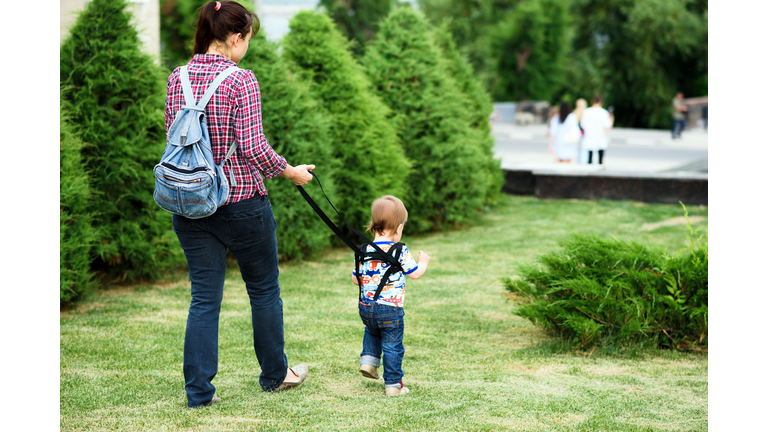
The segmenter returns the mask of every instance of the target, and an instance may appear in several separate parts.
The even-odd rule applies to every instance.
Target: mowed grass
[[[308,363],[311,375],[300,389],[274,394],[261,393],[258,383],[259,367],[253,350],[248,297],[236,266],[229,268],[220,320],[219,371],[214,381],[223,403],[203,409],[187,410],[182,369],[183,336],[190,297],[187,275],[174,276],[157,285],[116,288],[97,293],[61,315],[60,424],[62,431],[246,431],[334,430],[473,431],[523,430],[528,431],[707,431],[708,360],[706,355],[644,349],[602,349],[589,354],[569,349],[513,313],[515,307],[497,279],[515,273],[515,262],[529,262],[572,232],[592,232],[656,244],[673,253],[684,246],[686,228],[683,224],[643,230],[643,226],[682,216],[681,206],[605,201],[550,201],[527,197],[504,196],[500,205],[485,213],[477,223],[460,230],[403,238],[413,251],[426,250],[432,257],[426,276],[408,281],[406,293],[404,381],[412,393],[402,398],[385,398],[383,381],[363,378],[357,371],[363,328],[357,313],[357,292],[349,280],[353,260],[351,252],[341,248],[328,250],[309,261],[280,264],[287,355],[291,364]],[[707,207],[688,207],[702,231],[707,228]]]

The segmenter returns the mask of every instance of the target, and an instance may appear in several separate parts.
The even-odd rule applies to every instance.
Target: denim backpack
[[[214,164],[208,129],[205,118],[205,107],[221,83],[232,73],[240,68],[233,66],[220,73],[210,85],[200,101],[195,103],[192,88],[190,84],[187,65],[179,71],[186,104],[181,107],[168,132],[167,145],[160,162],[154,169],[155,181],[154,200],[162,208],[172,213],[192,219],[196,219],[210,216],[226,201],[229,193],[229,184],[223,170],[223,166],[235,151],[237,146],[237,141],[233,142],[220,165]],[[230,169],[231,184],[235,185],[234,177]]]

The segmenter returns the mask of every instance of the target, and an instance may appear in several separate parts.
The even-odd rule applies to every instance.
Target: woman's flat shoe
[[[295,382],[291,382],[285,381],[274,391],[277,392],[300,386],[308,376],[308,366],[305,364],[299,364],[299,365],[289,368],[295,375],[299,377],[299,381]]]

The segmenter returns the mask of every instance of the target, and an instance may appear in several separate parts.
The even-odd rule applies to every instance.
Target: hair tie
[[[218,11],[220,9],[221,5],[221,3],[217,1],[216,3],[215,10]]]

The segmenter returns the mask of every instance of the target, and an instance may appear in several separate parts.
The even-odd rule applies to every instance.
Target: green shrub
[[[409,232],[439,229],[466,221],[482,208],[488,191],[488,178],[483,170],[492,156],[485,152],[481,130],[472,129],[467,111],[470,101],[459,89],[456,81],[446,73],[449,67],[433,40],[433,36],[421,14],[408,8],[395,9],[381,24],[376,40],[368,48],[363,61],[375,90],[396,116],[400,138],[407,156],[413,162],[413,170],[408,180],[410,190],[404,202],[409,209]]]
[[[90,201],[92,193],[87,172],[80,153],[84,144],[74,132],[69,120],[66,104],[61,104],[60,117],[60,303],[77,300],[89,289],[96,286],[90,267],[94,247],[97,237],[97,233],[92,225],[93,215],[90,209]],[[65,94],[62,88],[61,95]]]
[[[334,188],[333,177],[337,165],[332,158],[328,132],[329,122],[309,91],[309,84],[295,74],[290,73],[285,62],[277,53],[277,44],[266,40],[261,32],[250,40],[249,49],[239,66],[253,71],[258,81],[262,97],[262,116],[264,132],[274,150],[293,165],[314,163],[322,178],[323,186],[329,197],[334,201]],[[278,233],[278,249],[281,255],[287,258],[299,259],[311,251],[317,251],[330,244],[332,233],[304,200],[292,182],[282,178],[277,178],[265,182],[279,228]],[[318,193],[312,193],[318,204],[325,207],[325,201]],[[313,182],[305,188],[316,188]],[[326,207],[326,213],[331,214],[330,208]]]
[[[290,22],[290,31],[283,40],[284,56],[292,62],[292,68],[311,84],[311,92],[331,122],[330,129],[333,156],[339,163],[340,168],[335,175],[337,200],[334,204],[342,211],[347,221],[358,230],[370,220],[370,205],[373,200],[385,194],[394,195],[406,201],[406,183],[410,170],[410,164],[397,140],[396,128],[387,118],[389,110],[374,94],[362,68],[354,59],[348,49],[348,43],[325,14],[309,11],[301,11]],[[324,173],[322,167],[318,166],[318,174],[322,177]],[[310,190],[316,196],[320,195]]]
[[[152,170],[165,148],[164,103],[166,74],[140,49],[141,43],[125,9],[126,0],[92,0],[82,11],[60,49],[60,82],[71,89],[64,97],[72,106],[72,120],[85,143],[90,145],[83,149],[84,163],[92,176],[92,188],[100,193],[93,201],[94,225],[99,228],[100,236],[96,249],[95,267],[121,280],[158,275],[159,270],[173,263],[183,262],[183,256],[172,228],[170,214],[161,210],[154,202],[152,196],[154,185]]]
[[[549,252],[539,257],[536,264],[520,265],[519,277],[503,279],[506,288],[515,295],[519,303],[514,313],[525,318],[556,336],[572,341],[583,349],[597,343],[630,344],[650,344],[661,347],[698,350],[708,345],[708,245],[688,224],[688,250],[669,256],[657,248],[617,239],[602,239],[592,235],[573,235],[570,239],[559,243],[562,249]]]
[[[160,35],[163,63],[170,69],[186,64],[191,60],[198,17],[200,8],[208,2],[208,0],[160,0]]]
[[[494,159],[494,141],[491,131],[489,119],[494,109],[490,95],[485,89],[480,79],[475,76],[472,65],[461,55],[446,22],[434,29],[435,40],[447,62],[447,74],[456,80],[459,89],[471,103],[466,108],[466,114],[472,127],[480,131],[479,138],[482,145],[481,148],[486,158],[486,164],[484,168],[489,186],[487,187],[486,203],[494,203],[498,200],[504,181],[504,176],[500,167],[501,159]]]

